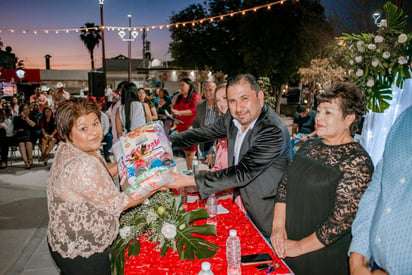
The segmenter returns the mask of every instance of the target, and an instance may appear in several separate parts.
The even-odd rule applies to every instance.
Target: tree
[[[257,76],[268,77],[272,86],[272,95],[277,101],[277,111],[280,112],[281,85],[290,82],[298,82],[297,72],[299,67],[308,64],[311,58],[324,54],[325,45],[333,40],[332,29],[325,20],[323,7],[316,1],[308,0],[302,0],[297,3],[291,3],[287,1],[282,5],[272,5],[270,9],[266,8],[248,12],[244,15],[227,16],[220,20],[218,15],[227,14],[265,4],[268,1],[258,0],[241,1],[237,0],[212,0],[209,5],[210,15],[199,5],[193,5],[172,17],[172,23],[204,18],[208,16],[217,16],[215,20],[187,26],[171,29],[172,35],[171,52],[177,63],[183,66],[192,65],[201,68],[205,66],[231,75],[243,72],[248,72]]]
[[[330,87],[331,84],[335,81],[344,81],[346,77],[346,71],[340,66],[336,67],[326,58],[322,59],[312,59],[310,67],[306,68],[300,68],[299,73],[301,76],[301,82],[305,85],[309,86],[314,90],[318,88],[318,87],[323,90]]]
[[[241,40],[242,50],[245,57],[245,66],[249,72],[261,76],[265,76],[269,77],[272,88],[271,96],[275,98],[276,106],[276,111],[280,113],[281,86],[286,83],[293,84],[299,82],[299,77],[297,74],[299,67],[304,66],[309,63],[312,58],[322,55],[324,48],[333,40],[332,29],[326,21],[323,11],[323,7],[317,2],[300,0],[302,1],[294,3],[288,1],[281,5],[272,6],[270,12],[266,10],[259,10],[246,18],[241,30],[242,36]],[[247,1],[248,7],[256,6],[260,1]]]
[[[94,72],[95,69],[94,62],[94,50],[96,46],[98,46],[101,39],[100,31],[101,33],[101,31],[99,26],[95,26],[95,24],[93,23],[86,23],[84,27],[82,27],[80,37],[81,41],[84,43],[90,54],[91,62],[91,68]]]
[[[169,44],[171,55],[179,66],[187,68],[202,68],[208,64],[207,51],[209,45],[207,38],[207,26],[208,22],[204,22],[204,24],[198,24],[194,26],[190,23],[188,23],[184,26],[173,27],[171,33],[172,42]],[[206,17],[207,15],[202,5],[198,4],[193,4],[188,7],[177,14],[173,15],[170,22],[173,24],[179,22],[189,22],[193,20],[198,20]]]
[[[209,13],[202,5],[198,4],[191,5],[185,9],[171,17],[171,25],[180,22],[190,22],[183,26],[176,28],[171,28],[171,36],[170,51],[177,64],[182,67],[191,68],[203,68],[206,66],[215,71],[222,71],[229,74],[235,74],[242,66],[243,62],[243,58],[240,54],[240,45],[239,41],[240,35],[238,30],[239,20],[238,16],[229,18],[227,17],[223,20],[217,19],[212,22],[209,20],[205,20],[201,23],[195,23],[193,26],[190,21],[203,19],[212,16],[216,16],[240,10],[241,4],[241,0],[215,0],[210,3]]]

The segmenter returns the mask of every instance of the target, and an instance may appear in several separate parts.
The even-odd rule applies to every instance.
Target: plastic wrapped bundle
[[[113,151],[118,167],[121,180],[120,182],[122,190],[132,198],[137,200],[148,195],[151,191],[171,182],[170,172],[176,165],[173,159],[171,144],[166,135],[161,124],[157,122],[150,122],[121,137],[113,146]]]

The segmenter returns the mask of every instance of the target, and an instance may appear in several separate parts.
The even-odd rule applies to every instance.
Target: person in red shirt
[[[179,120],[183,122],[183,124],[177,124],[177,131],[182,132],[188,129],[194,120],[196,115],[196,111],[197,103],[202,99],[199,93],[197,93],[194,87],[192,80],[188,78],[184,78],[179,82],[180,93],[177,97],[172,109],[172,114]],[[188,170],[192,170],[192,161],[196,153],[197,149],[197,145],[185,148],[183,150],[185,155],[186,165]]]

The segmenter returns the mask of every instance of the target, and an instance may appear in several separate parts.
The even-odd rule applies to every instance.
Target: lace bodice
[[[128,204],[128,196],[117,189],[100,155],[93,156],[82,151],[68,143],[60,142],[48,181],[47,193],[49,217],[48,236],[48,241],[53,251],[56,251],[64,257],[73,258],[77,256],[87,257],[95,253],[101,252],[110,245],[118,233],[119,225],[118,220],[123,208]]]
[[[340,172],[340,176],[336,186],[335,197],[331,198],[333,202],[333,209],[330,209],[329,216],[324,219],[322,223],[317,225],[316,234],[318,238],[324,245],[328,245],[339,239],[342,236],[350,232],[351,226],[357,212],[359,201],[365,190],[370,182],[373,170],[373,165],[369,156],[359,143],[353,142],[341,145],[330,146],[325,144],[319,139],[305,141],[297,153],[299,160],[302,161],[301,167],[310,166],[315,162],[322,167],[331,167],[336,169]],[[279,185],[276,198],[276,202],[287,202],[287,197],[288,175],[295,172],[291,169],[293,161],[297,161],[295,156],[292,162]],[[305,180],[305,175],[300,175],[302,184],[308,184]],[[308,196],[303,199],[314,199]]]

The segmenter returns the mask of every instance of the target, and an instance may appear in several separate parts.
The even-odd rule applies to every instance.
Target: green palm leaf
[[[216,227],[213,225],[191,225],[182,230],[177,230],[177,248],[180,260],[187,259],[205,259],[213,257],[217,252],[219,246],[206,241],[202,238],[193,236],[192,234],[195,233],[203,235],[212,235],[216,236]]]
[[[403,10],[399,8],[394,4],[389,1],[384,4],[383,8],[388,22],[388,26],[389,26],[395,29],[402,30],[406,26],[407,20],[407,15],[404,15],[404,14]]]
[[[390,85],[384,84],[379,82],[377,83],[376,83],[374,87],[369,90],[368,95],[368,109],[369,109],[374,112],[378,112],[378,113],[382,112],[390,106],[390,102],[392,98],[392,91]]]

